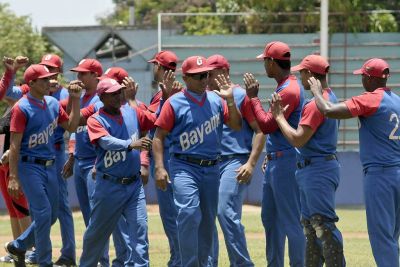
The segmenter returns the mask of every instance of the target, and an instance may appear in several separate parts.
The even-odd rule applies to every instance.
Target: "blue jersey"
[[[34,98],[29,94],[27,96],[20,99],[13,108],[12,122],[11,131],[16,132],[20,132],[17,124],[21,124],[25,123],[21,144],[20,153],[21,156],[30,156],[45,159],[51,159],[55,158],[55,150],[54,146],[55,142],[55,130],[59,121],[59,115],[63,116],[62,120],[64,121],[67,116],[65,112],[60,107],[59,103],[55,98],[48,96],[44,96],[44,100],[43,102]]]
[[[76,140],[75,155],[78,159],[81,158],[92,158],[96,157],[95,149],[91,142],[90,142],[87,130],[87,126],[79,126],[77,130],[76,131],[75,138]],[[80,103],[80,108],[84,108],[90,105],[100,101],[99,97],[95,94],[86,98],[82,95]]]
[[[302,147],[297,149],[300,153],[300,156],[305,158],[323,156],[331,155],[336,153],[339,122],[339,121],[335,119],[326,118],[318,109],[314,99],[310,100],[304,105],[301,119],[299,125],[306,125],[310,127],[314,130],[314,134],[306,144]],[[328,99],[331,103],[337,103],[337,99],[332,90],[329,89],[324,92],[324,98]]]
[[[250,154],[252,147],[252,139],[254,133],[248,122],[244,119],[244,115],[242,111],[242,127],[240,131],[235,131],[230,128],[225,124],[223,126],[223,133],[221,143],[221,155],[244,154]],[[233,91],[234,99],[237,106],[238,110],[242,110],[242,105],[244,104],[244,100],[246,96],[246,91],[240,87],[235,87]]]
[[[60,89],[50,95],[58,100],[58,101],[66,99],[69,97],[68,91],[66,88],[62,87]],[[65,131],[62,127],[58,126],[56,130],[55,137],[55,142],[58,143],[64,143],[64,139],[63,136]]]
[[[356,96],[346,101],[345,103],[353,116],[359,116],[360,124],[359,134],[360,148],[360,157],[364,168],[379,166],[400,166],[400,132],[399,128],[400,120],[400,97],[388,88],[379,88],[372,92],[367,92],[359,96]]]
[[[115,177],[129,177],[139,173],[141,164],[140,161],[140,150],[127,150],[115,151],[105,150],[99,146],[96,146],[96,156],[97,154],[96,167],[97,171],[108,174]],[[140,133],[140,129],[136,110],[128,106],[124,106],[120,108],[122,114],[117,116],[112,116],[104,112],[102,108],[87,121],[90,128],[91,123],[90,119],[94,119],[101,124],[102,128],[111,136],[122,140],[126,140],[130,139],[135,140],[139,139]]]
[[[275,92],[280,93],[287,93],[284,91],[290,91],[289,93],[293,95],[293,97],[298,97],[299,99],[298,104],[291,113],[287,119],[290,126],[295,129],[297,128],[300,118],[302,109],[304,104],[304,91],[303,87],[300,83],[295,76],[290,76],[287,80],[277,87]],[[293,147],[287,140],[284,136],[279,127],[277,130],[271,133],[267,136],[266,149],[268,153],[287,150],[293,148]]]
[[[156,126],[158,126],[169,131],[171,140],[170,147],[170,153],[182,154],[196,156],[205,159],[215,159],[221,154],[221,145],[222,131],[224,116],[224,105],[223,101],[218,95],[211,91],[207,91],[201,95],[197,95],[191,92],[185,90],[175,94],[167,100],[162,109],[159,117],[156,122]]]

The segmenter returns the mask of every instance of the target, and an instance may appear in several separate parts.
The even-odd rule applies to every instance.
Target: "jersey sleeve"
[[[358,116],[362,116],[367,117],[373,115],[378,109],[383,98],[383,93],[379,93],[383,91],[377,91],[379,92],[373,91],[375,92],[366,92],[358,96],[355,96],[349,99],[344,102],[347,107],[352,115],[354,117]]]
[[[14,73],[12,71],[8,70],[6,70],[0,82],[0,99],[1,101],[8,92],[12,83],[13,77],[14,77]]]
[[[60,106],[65,110],[67,109],[68,103],[69,98],[65,98],[67,99],[63,99],[59,101]]]
[[[68,115],[61,105],[59,105],[59,111],[58,124],[60,124],[69,120],[69,116]]]
[[[25,129],[27,120],[25,113],[21,110],[18,104],[16,104],[12,109],[11,113],[10,132],[23,133]]]
[[[175,113],[171,104],[170,103],[169,99],[168,99],[163,106],[161,110],[160,114],[155,123],[155,126],[159,127],[169,132],[171,131],[175,123]]]
[[[304,106],[302,113],[301,120],[300,119],[299,125],[309,126],[313,131],[314,133],[318,128],[324,121],[324,117],[323,115],[318,109],[314,100]]]
[[[89,137],[91,143],[96,143],[98,139],[104,136],[108,136],[109,134],[107,130],[92,116],[87,120],[87,125]]]
[[[156,115],[146,110],[144,110],[139,107],[136,108],[136,111],[140,128],[141,131],[146,131],[150,130],[154,128],[154,124],[156,120]]]
[[[240,110],[241,113],[243,118],[249,123],[255,121],[255,117],[250,100],[247,96],[245,96],[242,103]]]
[[[92,104],[86,107],[81,109],[80,112],[81,116],[85,118],[86,119],[87,119],[92,115],[95,113],[96,113],[95,108],[95,104]]]

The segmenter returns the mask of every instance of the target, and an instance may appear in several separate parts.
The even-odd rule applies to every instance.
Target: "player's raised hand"
[[[14,60],[13,69],[14,67],[14,72],[16,72],[21,68],[25,67],[28,63],[29,62],[29,58],[24,56],[17,56]]]
[[[172,87],[172,95],[183,90],[184,89],[184,85],[178,81],[174,81]]]
[[[225,77],[225,75],[223,74],[219,74],[215,80],[215,81],[219,89],[220,90],[214,90],[214,92],[224,99],[233,99],[233,86],[229,81],[229,77]]]
[[[10,71],[14,71],[14,60],[13,58],[5,57],[4,55],[3,60],[3,64],[6,69]]]
[[[150,150],[151,148],[152,143],[152,139],[146,136],[147,137],[143,137],[137,140],[132,140],[131,144],[129,146],[130,149],[135,149],[139,150],[141,149],[146,150]]]
[[[130,99],[134,99],[136,96],[137,92],[139,88],[139,86],[132,77],[127,77],[123,79],[122,86],[123,84],[126,88],[125,91],[126,97]]]
[[[310,89],[313,95],[320,94],[322,94],[322,86],[320,81],[314,77],[310,77],[308,80],[308,84],[310,85]]]
[[[77,80],[73,80],[75,81],[71,81],[67,87],[70,99],[71,98],[80,98],[82,91],[84,87],[84,85],[81,81]]]
[[[236,178],[239,184],[243,184],[248,183],[251,179],[253,172],[254,167],[248,162],[247,163],[243,165],[238,169],[236,170],[237,174]]]
[[[272,114],[273,115],[275,119],[281,116],[284,116],[284,114],[289,106],[289,105],[284,106],[286,107],[282,107],[282,99],[280,95],[275,92],[271,95],[271,99],[268,100],[269,102]]]
[[[245,73],[244,76],[244,82],[247,96],[250,98],[253,98],[258,96],[259,87],[259,83],[257,79],[255,79],[254,75],[250,73]]]
[[[173,94],[172,92],[174,81],[175,83],[176,78],[174,72],[171,70],[167,70],[169,71],[164,72],[163,79],[162,77],[162,82],[159,84],[161,85],[160,87],[162,91],[162,96],[164,100],[165,100]]]
[[[157,168],[156,166],[155,173],[155,179],[156,185],[160,190],[165,191],[167,190],[167,185],[172,182],[170,182],[169,176],[165,168]]]

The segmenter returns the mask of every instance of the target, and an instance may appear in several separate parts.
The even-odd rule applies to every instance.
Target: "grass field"
[[[347,266],[354,267],[362,267],[375,266],[371,250],[368,239],[365,214],[365,210],[360,208],[341,208],[337,210],[340,220],[338,227],[342,232],[344,239],[344,248]],[[245,206],[243,214],[243,223],[245,226],[248,245],[251,256],[256,266],[266,266],[265,253],[265,241],[263,228],[260,217],[260,207],[252,206]],[[159,267],[165,266],[169,256],[169,250],[167,240],[164,234],[157,207],[153,205],[148,205],[149,229],[150,251],[150,260],[151,266]],[[78,211],[74,213],[74,217],[78,258],[81,253],[82,245],[82,237],[85,229],[81,213]],[[3,214],[0,218],[0,243],[3,244],[12,238],[8,217]],[[61,245],[61,240],[58,223],[52,227],[53,260],[58,258]],[[230,266],[225,248],[222,234],[220,234],[220,245],[219,266]],[[286,254],[285,261],[285,266],[289,266],[288,258]],[[112,248],[110,251],[110,258],[114,257],[114,252]],[[14,266],[10,264],[0,265],[1,266]],[[5,255],[3,251],[0,255]]]

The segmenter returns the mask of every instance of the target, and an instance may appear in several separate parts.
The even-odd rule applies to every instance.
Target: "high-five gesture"
[[[232,99],[233,99],[233,87],[231,83],[229,81],[229,77],[225,77],[225,75],[221,74],[217,76],[217,77],[215,80],[220,91],[216,90],[213,91],[221,97],[227,100]]]
[[[322,93],[323,88],[322,88],[320,80],[319,80],[314,77],[310,77],[308,80],[309,86],[310,84],[310,89],[312,93],[314,96],[319,93],[319,94],[323,94]]]
[[[255,78],[253,74],[249,73],[245,73],[244,76],[244,82],[246,90],[246,93],[249,98],[253,98],[258,96],[259,87],[259,83],[257,79]]]
[[[282,107],[282,99],[280,95],[276,93],[273,93],[271,97],[272,98],[268,100],[270,105],[271,111],[275,119],[279,117],[284,116],[285,111],[286,111],[289,106],[289,105],[284,106],[286,107]]]
[[[135,99],[135,97],[139,88],[138,83],[136,83],[134,79],[131,77],[127,77],[123,79],[122,85],[124,85],[126,87],[125,92],[127,98],[130,99]]]

